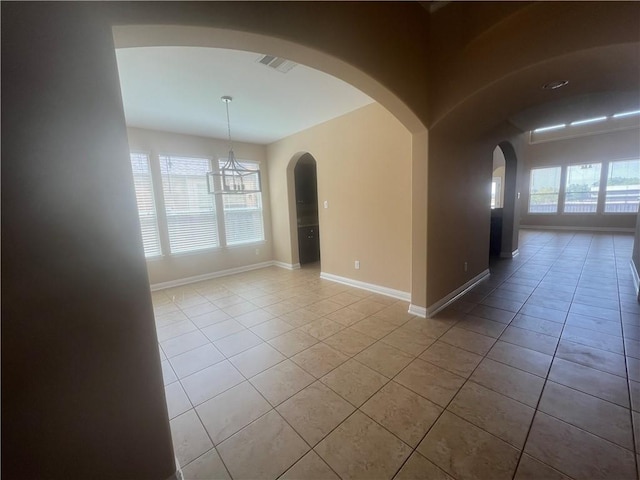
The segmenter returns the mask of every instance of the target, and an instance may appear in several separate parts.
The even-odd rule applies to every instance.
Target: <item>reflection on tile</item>
[[[507,443],[449,412],[444,412],[420,444],[416,450],[455,478],[474,479],[481,480],[485,479],[510,480],[517,466],[519,451]]]
[[[571,342],[563,339],[559,343],[556,356],[563,359],[599,370],[620,376],[626,377],[626,368],[624,356],[603,350]]]
[[[362,413],[357,411],[352,415],[316,446],[315,450],[342,479],[371,478],[390,478],[400,467],[411,452],[411,448],[399,440],[389,432]]]
[[[301,437],[282,419],[278,413],[273,410],[223,442],[218,447],[219,454],[230,472],[233,478],[268,479],[276,478],[283,473],[303,456],[310,449]]]
[[[573,478],[591,478],[596,479],[631,478],[635,477],[635,461],[631,452],[600,438],[538,411],[535,417],[525,448],[526,453]]]

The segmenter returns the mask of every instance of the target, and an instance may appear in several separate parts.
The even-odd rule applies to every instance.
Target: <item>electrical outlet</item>
[[[467,272],[468,268],[468,262],[465,261],[464,264],[464,271]]]
[[[328,209],[328,202],[326,199],[323,203],[324,208],[327,209]]]
[[[255,250],[255,255],[259,255],[259,250],[257,247]]]
[[[354,266],[356,270],[360,269],[360,262],[361,261],[357,260],[354,262]]]

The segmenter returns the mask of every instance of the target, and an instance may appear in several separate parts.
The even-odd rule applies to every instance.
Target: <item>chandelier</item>
[[[261,191],[260,172],[258,168],[254,169],[244,165],[236,159],[232,146],[229,110],[229,104],[233,98],[229,96],[224,96],[220,98],[226,105],[227,124],[228,130],[229,152],[226,160],[221,160],[217,168],[207,174],[208,185],[209,193],[216,194],[246,194],[257,193]]]

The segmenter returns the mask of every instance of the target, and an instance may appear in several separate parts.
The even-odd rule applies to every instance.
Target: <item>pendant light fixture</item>
[[[220,98],[226,105],[227,122],[228,130],[229,151],[226,161],[219,161],[219,168],[207,174],[209,193],[218,194],[246,194],[257,193],[261,191],[260,173],[259,169],[251,169],[246,167],[240,162],[236,160],[232,145],[229,112],[229,104],[232,100],[232,96],[224,96]]]

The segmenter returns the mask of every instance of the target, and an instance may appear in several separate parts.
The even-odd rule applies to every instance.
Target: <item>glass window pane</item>
[[[590,164],[574,165],[568,166],[566,183],[564,213],[595,213],[597,209],[600,181],[601,167],[600,162]]]
[[[529,213],[557,213],[561,171],[561,167],[551,167],[547,168],[537,168],[531,170],[529,201]]]
[[[605,212],[610,213],[637,213],[640,196],[640,159],[611,162],[608,169],[606,190],[605,207]]]

